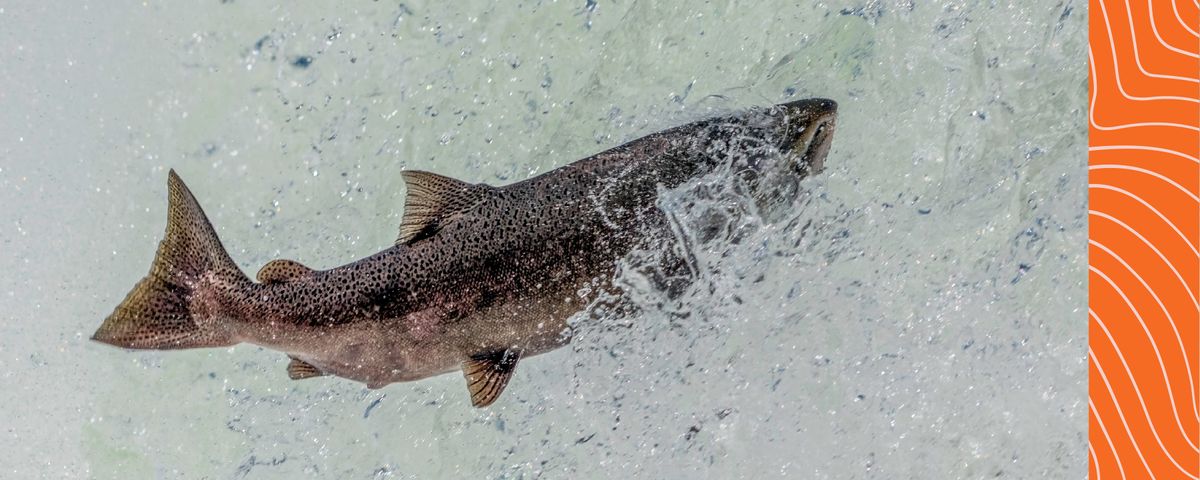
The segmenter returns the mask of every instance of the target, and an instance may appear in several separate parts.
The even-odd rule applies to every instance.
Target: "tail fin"
[[[93,340],[121,347],[141,349],[173,349],[226,346],[236,343],[228,328],[223,328],[219,313],[212,311],[219,302],[203,301],[226,289],[214,288],[221,285],[230,286],[249,282],[223,248],[213,228],[188,188],[172,169],[169,173],[168,189],[169,202],[167,227],[148,275],[142,279],[95,332]]]

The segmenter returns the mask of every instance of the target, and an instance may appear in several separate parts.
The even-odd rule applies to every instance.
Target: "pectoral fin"
[[[308,276],[313,274],[313,270],[293,260],[277,259],[269,262],[263,266],[257,274],[257,280],[261,283],[278,283],[291,281]]]
[[[473,405],[480,408],[488,406],[496,400],[504,390],[514,371],[521,354],[520,350],[513,348],[490,352],[473,356],[463,364],[463,370]]]
[[[290,379],[299,380],[326,375],[316,367],[304,361],[291,356],[291,360],[287,367],[287,371]]]

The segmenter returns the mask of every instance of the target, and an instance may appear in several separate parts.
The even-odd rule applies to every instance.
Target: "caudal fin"
[[[198,203],[181,179],[171,170],[169,174],[168,187],[169,202],[167,227],[148,275],[140,281],[92,336],[93,340],[121,347],[141,349],[174,349],[225,346],[236,343],[219,311],[219,295],[229,287],[249,282],[228,255]]]

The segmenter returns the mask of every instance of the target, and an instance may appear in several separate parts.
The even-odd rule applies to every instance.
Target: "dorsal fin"
[[[493,190],[490,186],[479,184],[470,184],[459,180],[429,172],[409,170],[401,173],[408,190],[397,244],[409,244],[432,235],[444,225],[447,219],[472,207],[481,201]]]
[[[291,360],[286,368],[290,379],[294,380],[298,380],[322,376],[325,374],[318,369],[318,368],[298,358],[289,356]]]
[[[473,356],[463,364],[463,371],[474,407],[485,407],[493,403],[504,390],[514,371],[521,354],[521,350],[514,348],[478,354]]]
[[[263,266],[257,274],[257,280],[261,283],[277,283],[286,282],[311,275],[314,271],[310,268],[303,265],[296,261],[283,259],[277,259],[269,262]]]

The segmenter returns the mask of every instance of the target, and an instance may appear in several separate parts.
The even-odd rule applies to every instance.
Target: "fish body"
[[[733,168],[753,183],[766,156],[781,157],[797,177],[821,171],[836,121],[836,103],[826,99],[809,99],[696,122],[655,133],[529,179],[501,187],[469,183],[428,172],[402,171],[408,190],[399,237],[394,246],[348,265],[317,271],[290,260],[269,261],[252,281],[235,266],[191,192],[172,170],[168,178],[168,226],[151,269],[99,328],[92,339],[125,348],[146,349],[201,348],[251,343],[286,353],[292,359],[287,371],[293,379],[332,375],[363,382],[372,388],[462,370],[475,406],[486,406],[498,398],[520,359],[558,348],[571,339],[567,319],[585,308],[601,292],[613,290],[611,280],[619,259],[669,228],[656,202],[661,189],[671,189],[721,168]]]

